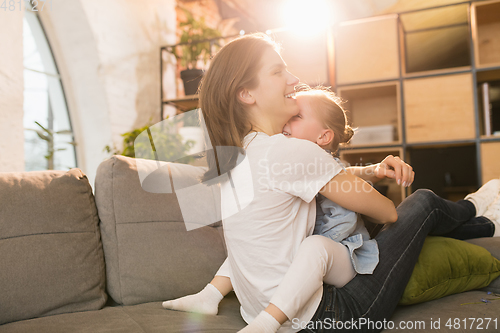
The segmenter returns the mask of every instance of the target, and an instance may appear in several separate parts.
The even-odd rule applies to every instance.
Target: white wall
[[[93,185],[96,170],[99,164],[110,155],[102,151],[106,145],[121,147],[123,138],[119,135],[142,126],[152,117],[154,122],[159,121],[160,109],[160,46],[175,43],[175,0],[150,0],[146,1],[128,0],[53,0],[51,11],[40,12],[40,17],[52,47],[63,83],[70,112],[76,143],[78,164]],[[175,79],[172,73],[172,78],[166,82],[175,92]]]
[[[0,10],[0,172],[20,172],[24,171],[24,141],[23,118],[23,38],[22,34],[23,30],[23,13],[16,4],[16,9],[12,11],[8,10]]]

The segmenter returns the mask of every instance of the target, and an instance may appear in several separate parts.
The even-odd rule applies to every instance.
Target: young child
[[[354,133],[353,129],[348,125],[345,112],[340,105],[340,99],[332,92],[326,88],[320,87],[313,88],[302,87],[295,97],[300,111],[283,127],[283,135],[314,142],[326,150],[334,153],[338,150],[339,144],[348,142]],[[314,234],[322,235],[345,245],[349,250],[352,264],[354,268],[352,278],[356,273],[363,274],[371,274],[378,263],[378,247],[375,240],[371,240],[362,220],[358,214],[346,209],[319,194],[316,196],[317,214]],[[223,298],[232,288],[229,276],[229,265],[227,259],[219,270],[214,278],[201,292],[174,300],[163,302],[163,307],[169,309],[207,314],[218,314],[218,305]],[[341,163],[337,158],[335,163]]]

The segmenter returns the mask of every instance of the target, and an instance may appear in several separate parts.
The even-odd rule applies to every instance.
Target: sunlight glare
[[[331,1],[323,0],[290,0],[285,3],[285,7],[283,11],[284,19],[289,29],[298,35],[307,36],[311,36],[320,32],[327,27],[332,24],[331,5]]]

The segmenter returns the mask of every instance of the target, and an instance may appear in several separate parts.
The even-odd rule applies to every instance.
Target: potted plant
[[[103,150],[109,153],[126,156],[134,158],[155,159],[160,156],[162,161],[172,161],[175,156],[186,156],[180,160],[175,162],[188,164],[195,160],[188,153],[192,148],[195,142],[191,140],[187,140],[180,135],[177,131],[178,126],[177,121],[165,121],[163,126],[154,126],[150,119],[148,124],[140,128],[121,134],[123,138],[123,150],[120,151],[117,147],[107,145]],[[155,151],[152,150],[152,146],[144,141],[136,142],[136,138],[142,133],[148,129],[155,139],[154,146]]]
[[[210,58],[212,45],[218,46],[218,41],[213,42],[212,40],[222,36],[219,30],[211,28],[206,25],[204,17],[202,17],[198,20],[193,17],[192,13],[185,9],[181,9],[185,12],[186,20],[179,23],[181,31],[180,43],[174,50],[175,57],[180,60],[181,66],[187,68],[180,73],[184,85],[185,95],[191,95],[196,94],[201,79],[203,75],[203,70],[197,68],[198,61],[203,61],[204,65]]]

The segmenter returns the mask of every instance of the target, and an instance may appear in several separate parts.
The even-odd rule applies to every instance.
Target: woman
[[[314,321],[332,319],[349,322],[362,318],[375,322],[390,318],[404,290],[427,234],[442,235],[473,225],[474,237],[493,235],[494,223],[486,219],[477,220],[473,216],[483,214],[500,191],[492,186],[479,191],[468,200],[453,203],[440,198],[430,191],[417,191],[406,199],[396,210],[389,200],[378,198],[376,203],[364,199],[369,191],[359,191],[365,181],[374,181],[386,177],[395,178],[400,185],[407,186],[412,183],[414,175],[411,167],[396,157],[389,156],[376,166],[350,168],[347,174],[331,166],[331,156],[312,142],[287,138],[280,134],[286,122],[299,112],[296,103],[292,96],[298,79],[289,73],[274,44],[266,35],[248,35],[229,43],[215,56],[203,80],[200,95],[201,108],[213,147],[231,146],[239,149],[215,149],[215,159],[209,159],[209,169],[203,178],[205,182],[227,173],[229,180],[221,184],[223,195],[237,192],[239,200],[250,204],[236,212],[227,207],[222,207],[224,230],[231,271],[220,275],[230,275],[235,292],[241,304],[242,316],[249,325],[244,332],[274,332],[282,325],[288,331],[298,331],[310,320]],[[379,245],[380,261],[372,275],[342,276],[344,272],[335,266],[347,258],[344,247],[322,236],[311,236],[315,218],[314,197],[318,192],[342,206],[368,216],[377,223],[391,223],[375,237]],[[316,262],[301,271],[296,262],[304,262],[303,253],[320,253],[319,273]],[[289,302],[290,295],[277,288],[284,284],[301,291],[290,298],[302,297],[299,302]],[[320,284],[325,280],[346,279],[340,288]],[[237,163],[243,159],[238,153],[244,150],[247,164]],[[361,326],[359,331],[370,331],[369,326]]]

